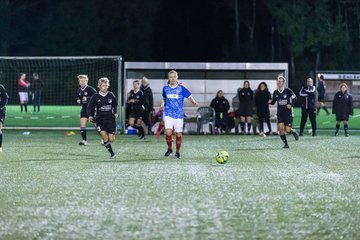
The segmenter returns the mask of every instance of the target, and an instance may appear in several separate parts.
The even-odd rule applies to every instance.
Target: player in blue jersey
[[[170,156],[173,152],[172,147],[172,139],[173,129],[175,130],[176,136],[176,152],[175,154],[176,158],[180,159],[180,149],[182,142],[182,137],[184,114],[184,107],[183,109],[184,102],[184,98],[188,98],[194,106],[197,106],[197,103],[192,96],[190,91],[188,89],[178,82],[178,73],[172,70],[168,74],[168,79],[169,84],[163,87],[162,94],[163,98],[160,109],[164,111],[163,116],[165,125],[165,129],[166,141],[168,146],[168,150],[166,151],[165,156],[166,157]]]

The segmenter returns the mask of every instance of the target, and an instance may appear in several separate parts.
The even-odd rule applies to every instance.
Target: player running
[[[178,73],[173,70],[168,73],[169,84],[163,87],[162,95],[163,97],[161,105],[159,110],[164,110],[164,116],[165,129],[166,141],[168,146],[168,150],[166,151],[165,156],[166,157],[170,156],[173,152],[172,147],[172,139],[173,129],[175,130],[176,136],[176,151],[175,156],[179,159],[181,158],[180,154],[180,150],[182,142],[182,136],[184,115],[184,111],[183,106],[184,102],[184,98],[188,98],[193,105],[197,107],[197,103],[192,96],[189,90],[182,85],[178,81]]]
[[[88,85],[88,76],[86,75],[80,75],[76,78],[78,78],[79,84],[80,86],[77,91],[77,104],[81,104],[80,121],[80,131],[82,139],[82,141],[78,143],[83,146],[87,145],[87,131],[86,126],[88,119],[87,106],[90,99],[96,92],[96,90],[92,87]]]
[[[286,78],[282,76],[279,76],[277,81],[278,89],[274,91],[272,100],[269,101],[270,104],[273,105],[277,102],[277,124],[281,139],[285,144],[283,148],[289,148],[286,136],[286,133],[291,133],[294,137],[297,142],[299,138],[297,133],[292,129],[293,115],[293,105],[295,104],[297,97],[291,89],[285,87]]]
[[[8,102],[9,97],[3,85],[0,84],[0,152],[2,152],[2,143],[3,137],[2,130],[4,122],[6,115],[6,105]]]
[[[115,153],[114,153],[111,145],[115,140],[116,124],[115,120],[118,116],[117,110],[118,108],[118,103],[116,98],[114,94],[110,91],[108,91],[109,85],[109,79],[105,77],[99,79],[98,84],[99,92],[93,95],[88,105],[87,110],[89,117],[89,121],[96,123],[97,129],[101,137],[103,142],[103,146],[108,150],[111,155],[111,158],[115,158]]]
[[[142,122],[145,107],[144,106],[144,95],[142,91],[140,89],[140,82],[139,80],[135,80],[134,82],[133,80],[133,90],[130,91],[128,99],[128,104],[130,105],[131,111],[129,117],[129,125],[134,128],[138,130],[138,135],[140,139],[141,140],[145,139],[145,132],[141,124]]]

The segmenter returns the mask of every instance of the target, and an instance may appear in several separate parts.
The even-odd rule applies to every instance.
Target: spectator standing
[[[32,95],[32,99],[34,111],[35,113],[37,107],[37,112],[40,112],[40,101],[42,90],[44,86],[44,84],[38,73],[33,73],[32,78],[33,76],[32,82],[30,94]]]
[[[269,135],[272,131],[270,120],[270,117],[269,102],[271,99],[271,93],[270,93],[267,85],[265,82],[261,82],[258,87],[255,96],[255,103],[257,115],[259,123],[259,129],[261,137],[266,135],[264,131],[264,122],[266,122],[268,129],[269,132],[266,134]]]
[[[247,134],[250,135],[251,123],[253,112],[252,106],[253,98],[253,91],[251,90],[249,81],[244,81],[243,86],[243,87],[239,92],[239,103],[240,101],[239,108],[240,123],[241,129],[241,134],[244,135],[245,133],[245,123],[247,123]]]
[[[143,119],[142,117],[143,122],[146,126],[145,131],[145,133],[149,134],[151,128],[150,115],[152,111],[153,113],[153,94],[152,90],[149,85],[149,80],[145,77],[143,77],[141,81],[141,85],[140,89],[143,93],[143,104],[145,109],[143,115]]]
[[[303,86],[300,91],[299,94],[302,99],[301,112],[301,116],[300,131],[299,135],[302,136],[307,119],[309,117],[311,123],[312,131],[312,136],[316,136],[316,131],[317,127],[316,122],[316,105],[315,100],[316,88],[313,84],[313,79],[309,78],[308,77],[306,86]]]
[[[18,85],[18,93],[19,95],[21,112],[23,112],[24,109],[26,113],[27,112],[28,96],[29,88],[31,84],[26,79],[26,75],[25,73],[21,73],[19,74]]]
[[[333,114],[336,114],[336,127],[335,136],[338,136],[339,129],[340,127],[340,123],[343,122],[344,126],[345,136],[347,137],[349,136],[348,129],[348,125],[349,115],[353,115],[353,104],[352,97],[348,92],[348,86],[344,83],[343,82],[340,86],[340,91],[337,92],[334,97],[332,110]]]

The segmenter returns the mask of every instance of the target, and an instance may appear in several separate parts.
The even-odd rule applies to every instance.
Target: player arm
[[[150,88],[149,101],[149,111],[153,111],[154,107],[153,100],[153,93],[151,89]]]
[[[303,86],[299,92],[299,96],[304,97],[308,96],[307,92]]]
[[[162,98],[160,106],[160,111],[164,111],[162,110],[164,109],[167,96],[166,95],[166,94],[164,87],[162,93]]]
[[[8,102],[9,97],[4,87],[2,86],[1,85],[1,89],[0,89],[2,98],[0,104],[0,109],[3,109],[6,105]]]
[[[181,85],[182,89],[182,92],[184,97],[189,99],[190,102],[195,106],[199,105],[198,104],[194,98],[193,97],[191,93],[185,86]]]
[[[113,93],[113,97],[112,106],[114,110],[114,116],[117,118],[119,114],[119,110],[118,103],[117,99]]]
[[[354,108],[353,103],[352,96],[349,96],[349,106],[350,110],[349,108],[350,115],[352,115],[353,117],[354,113]]]
[[[87,108],[87,112],[90,118],[91,117],[93,118],[95,114],[95,100],[94,96],[92,96],[88,104]]]
[[[297,100],[297,97],[295,93],[291,91],[290,103],[289,104],[293,107],[295,104]]]
[[[275,92],[276,91],[274,91],[272,99],[269,100],[269,104],[274,105],[277,100],[277,98]]]

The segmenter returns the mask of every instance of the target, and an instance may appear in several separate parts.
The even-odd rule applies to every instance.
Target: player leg
[[[132,128],[136,129],[138,133],[138,137],[140,137],[140,133],[141,134],[139,129],[138,128],[138,127],[135,123],[135,118],[132,113],[131,115],[130,113],[129,124]]]
[[[81,117],[80,120],[80,134],[81,132],[82,141],[78,143],[80,144],[78,145],[83,145],[83,146],[87,145],[87,132],[86,125],[88,120],[89,119],[85,117]]]
[[[348,137],[349,136],[348,129],[348,120],[344,120],[344,126],[345,136]]]
[[[337,119],[336,126],[335,136],[338,136],[339,128],[340,130],[340,125],[341,121]]]
[[[175,153],[176,158],[180,159],[181,158],[180,154],[180,150],[182,142],[183,123],[183,119],[176,119],[175,122],[174,127],[176,134],[176,155]]]
[[[165,131],[165,135],[166,141],[168,148],[164,156],[167,157],[171,155],[173,151],[172,148],[172,138],[174,123],[174,119],[170,117],[166,116],[164,117]]]
[[[285,131],[285,127],[284,122],[278,122],[278,124],[277,125],[281,140],[282,140],[284,144],[283,148],[289,148],[287,140]]]
[[[102,139],[104,143],[103,146],[107,149],[111,156],[112,159],[113,157],[114,159],[115,155],[112,148],[110,139],[109,134],[105,131],[102,130],[100,133]]]
[[[241,130],[240,134],[243,135],[245,134],[245,116],[240,116],[240,126]]]
[[[247,135],[250,135],[251,125],[252,117],[250,116],[246,116],[247,128]]]
[[[301,116],[300,131],[299,135],[302,136],[303,136],[303,133],[305,126],[308,116],[308,114],[307,109],[301,108]]]
[[[265,119],[267,124],[268,130],[269,131],[268,134],[270,135],[272,133],[272,129],[270,119],[270,117],[266,117],[266,119]]]
[[[27,92],[25,93],[24,106],[25,112],[27,112],[28,97],[28,93]]]
[[[294,137],[297,142],[299,140],[299,136],[296,132],[292,127],[293,117],[291,116],[287,116],[285,123],[284,121],[285,127],[286,134],[287,133],[291,133]]]
[[[259,128],[260,136],[264,136],[265,132],[264,134],[264,118],[262,117],[258,117],[259,122],[258,127]]]
[[[312,129],[312,136],[316,136],[317,125],[316,120],[316,110],[314,109],[309,109],[308,112],[309,118],[311,123]]]
[[[19,95],[20,107],[22,113],[23,111],[23,102],[24,104],[23,99],[23,93],[21,92],[18,93]]]
[[[146,139],[145,138],[145,133],[144,129],[142,125],[142,119],[141,117],[137,119],[137,124],[136,124],[138,127],[140,134],[140,140]]]

